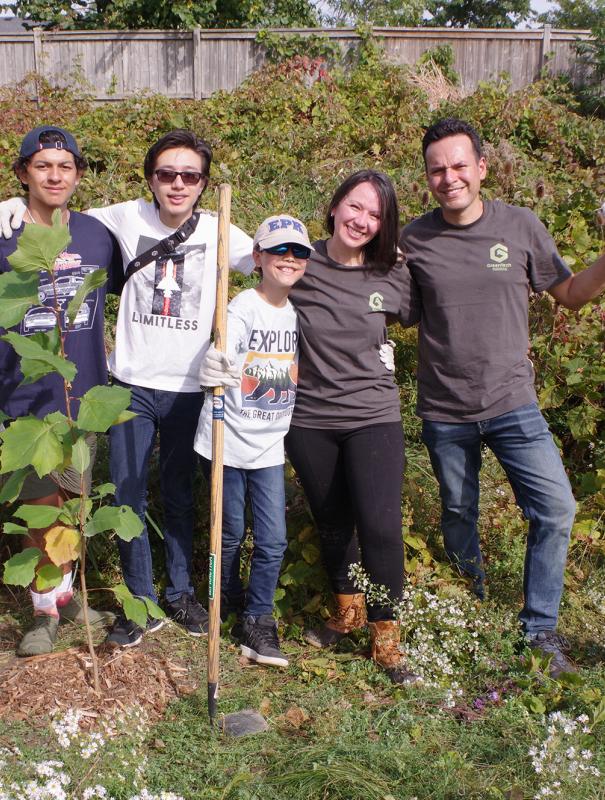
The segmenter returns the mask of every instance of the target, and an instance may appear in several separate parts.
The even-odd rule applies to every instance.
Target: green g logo
[[[378,292],[373,292],[369,297],[369,306],[372,311],[383,311],[383,302],[384,300],[383,295]]]
[[[497,243],[490,248],[490,260],[497,263],[501,263],[508,259],[509,255],[507,246],[501,243]]]

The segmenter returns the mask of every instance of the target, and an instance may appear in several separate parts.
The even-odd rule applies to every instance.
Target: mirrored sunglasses
[[[308,259],[311,254],[311,249],[301,244],[289,243],[285,243],[263,249],[263,251],[274,255],[285,255],[290,250],[295,258],[302,259]]]
[[[191,186],[198,184],[204,175],[200,172],[194,171],[179,171],[163,168],[158,168],[154,173],[160,184],[170,184],[174,182],[179,175],[184,184]]]

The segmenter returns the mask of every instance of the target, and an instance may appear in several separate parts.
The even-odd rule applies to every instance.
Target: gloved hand
[[[10,239],[14,230],[18,229],[21,226],[27,207],[22,198],[15,197],[4,201],[0,202],[0,228],[2,232],[2,236],[6,239]]]
[[[605,201],[597,211],[597,220],[599,224],[600,225],[605,227]]]
[[[211,343],[200,365],[199,378],[200,387],[207,388],[220,386],[227,387],[235,387],[239,386],[241,379],[241,375],[233,361],[230,360],[227,354],[219,351]]]
[[[395,372],[395,363],[394,359],[395,349],[395,342],[389,339],[379,347],[379,354],[380,360],[387,370],[391,372]]]

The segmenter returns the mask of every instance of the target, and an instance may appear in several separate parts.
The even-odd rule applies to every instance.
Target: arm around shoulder
[[[605,253],[603,253],[591,266],[569,277],[547,290],[558,303],[572,310],[578,310],[589,301],[599,296],[605,289]]]

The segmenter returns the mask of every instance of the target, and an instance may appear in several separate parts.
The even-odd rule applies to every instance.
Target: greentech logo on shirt
[[[384,311],[383,303],[384,299],[383,295],[379,292],[373,292],[369,297],[369,306],[372,311]]]
[[[504,244],[500,243],[496,243],[489,249],[489,257],[490,261],[486,264],[487,268],[495,272],[502,271],[507,271],[512,265],[510,261],[508,261],[509,255],[508,247]]]

